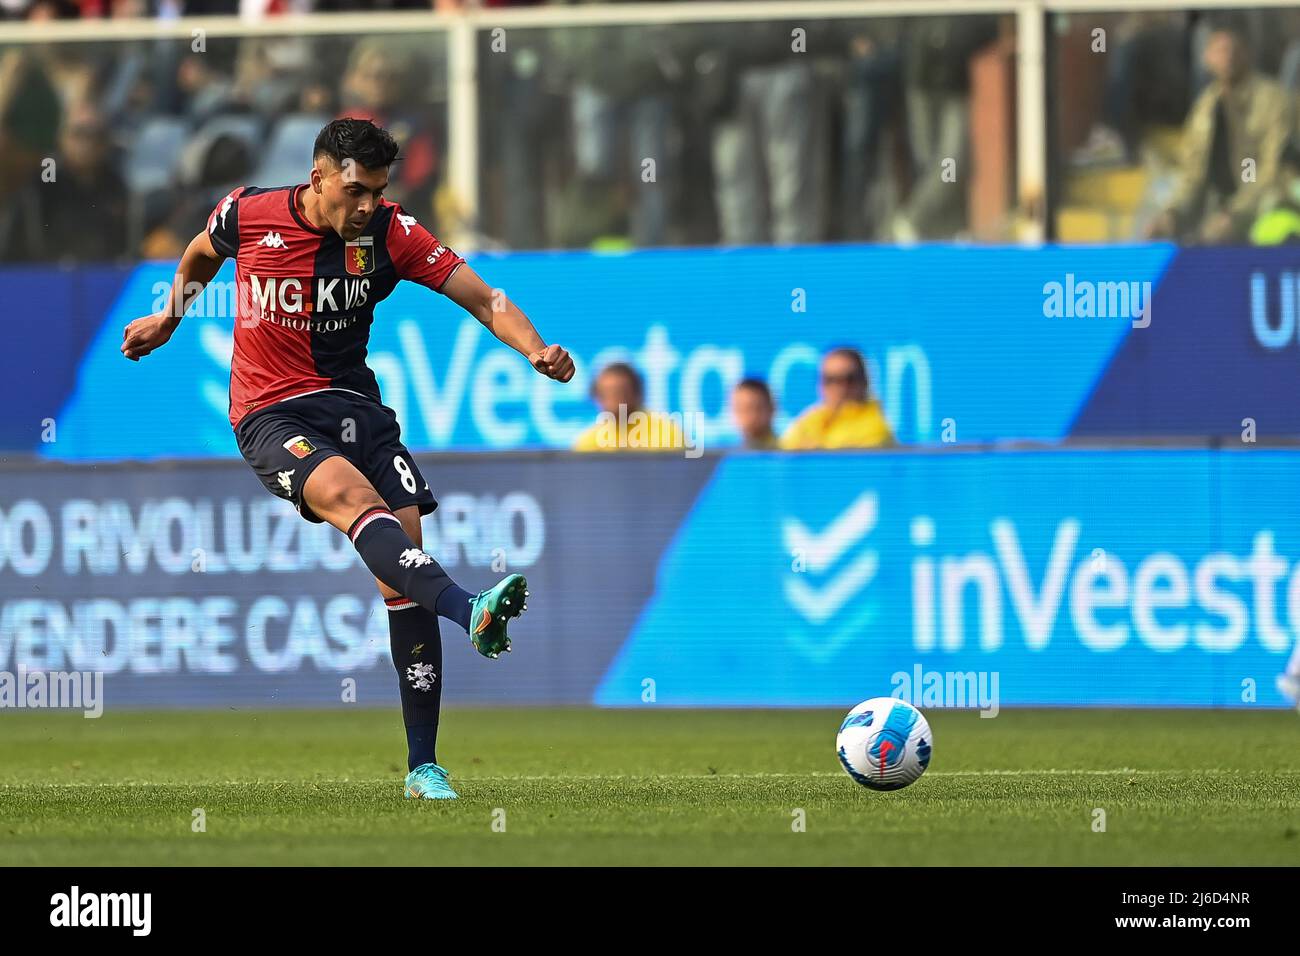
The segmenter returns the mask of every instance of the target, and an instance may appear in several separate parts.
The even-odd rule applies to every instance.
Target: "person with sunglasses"
[[[829,351],[823,358],[820,373],[820,389],[821,401],[800,415],[781,438],[781,447],[787,449],[823,449],[880,447],[895,444],[894,435],[878,401],[870,397],[865,362],[857,348],[838,347]]]

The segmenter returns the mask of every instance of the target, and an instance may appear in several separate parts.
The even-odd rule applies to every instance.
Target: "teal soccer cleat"
[[[405,780],[405,796],[409,799],[456,799],[459,795],[450,787],[447,770],[432,762],[418,766],[408,774]]]
[[[520,615],[527,607],[526,601],[528,594],[526,578],[519,574],[510,574],[493,587],[478,594],[471,602],[470,629],[469,634],[474,647],[483,656],[494,659],[511,650],[511,644],[507,632],[508,621]]]

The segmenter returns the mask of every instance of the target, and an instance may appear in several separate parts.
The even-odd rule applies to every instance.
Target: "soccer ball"
[[[858,783],[871,789],[885,791],[901,789],[915,782],[926,770],[931,757],[932,737],[928,722],[918,709],[900,699],[889,697],[878,697],[864,701],[852,709],[842,723],[836,741],[838,757],[845,771]]]

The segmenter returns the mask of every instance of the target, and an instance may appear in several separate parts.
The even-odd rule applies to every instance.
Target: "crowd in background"
[[[1297,215],[1282,210],[1300,211],[1297,110],[1300,105],[1300,11],[1299,7],[1203,12],[1160,10],[1097,16],[1081,27],[1106,30],[1102,95],[1090,105],[1061,77],[1060,133],[1074,168],[1144,162],[1150,172],[1145,207],[1139,217],[1137,238],[1173,238],[1186,243],[1269,243],[1300,238]],[[1167,130],[1177,130],[1166,156],[1161,159],[1161,135]],[[1086,129],[1086,139],[1076,145],[1073,140]]]
[[[22,45],[0,49],[0,261],[85,261],[176,257],[220,196],[238,184],[284,185],[305,179],[308,145],[321,125],[339,115],[365,116],[391,129],[403,148],[388,195],[453,242],[468,236],[479,247],[520,249],[961,239],[969,237],[972,61],[1013,34],[1009,21],[990,16],[934,16],[893,20],[750,22],[511,30],[504,39],[479,31],[479,201],[476,219],[447,184],[447,56],[443,34],[212,37],[197,51],[188,38]],[[1164,177],[1153,176],[1143,234],[1209,242],[1300,236],[1300,151],[1289,147],[1300,77],[1300,9],[1220,15],[1167,11],[1089,16],[1109,29],[1103,96],[1094,104],[1081,103],[1068,81],[1053,96],[1053,109],[1088,125],[1083,143],[1064,142],[1076,164],[1133,157],[1149,128],[1183,124],[1181,152]],[[308,10],[459,9],[466,0],[0,0],[5,17],[29,19],[236,14],[255,19]],[[1257,159],[1256,179],[1238,190],[1242,155]]]
[[[215,201],[236,184],[293,184],[303,179],[310,164],[310,145],[322,125],[337,115],[363,116],[389,128],[403,144],[403,161],[394,168],[389,196],[415,209],[428,210],[441,173],[444,113],[429,100],[429,89],[440,76],[416,39],[274,37],[211,41],[201,52],[192,49],[189,39],[12,47],[0,53],[0,255],[4,261],[83,261],[175,257],[202,226]]]
[[[842,239],[953,238],[965,229],[965,185],[941,182],[936,171],[944,156],[963,155],[969,126],[966,61],[998,33],[994,17],[892,21],[704,24],[513,31],[502,51],[487,30],[479,34],[480,215],[473,223],[459,220],[463,202],[444,188],[448,147],[446,56],[442,35],[210,38],[200,53],[186,39],[10,46],[0,56],[0,215],[0,260],[172,257],[199,227],[215,199],[233,184],[279,185],[304,178],[310,129],[337,115],[363,115],[391,128],[404,148],[390,196],[450,236],[471,232],[480,247],[530,248],[608,245],[799,243]],[[235,4],[82,4],[37,0],[25,8],[29,17],[235,12]],[[118,198],[88,208],[95,191]]]

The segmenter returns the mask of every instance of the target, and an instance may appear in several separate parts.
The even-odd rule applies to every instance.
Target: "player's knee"
[[[386,504],[374,489],[364,484],[342,486],[323,491],[318,496],[321,500],[312,506],[319,513],[331,515],[345,521],[353,518],[371,508],[386,508]]]

